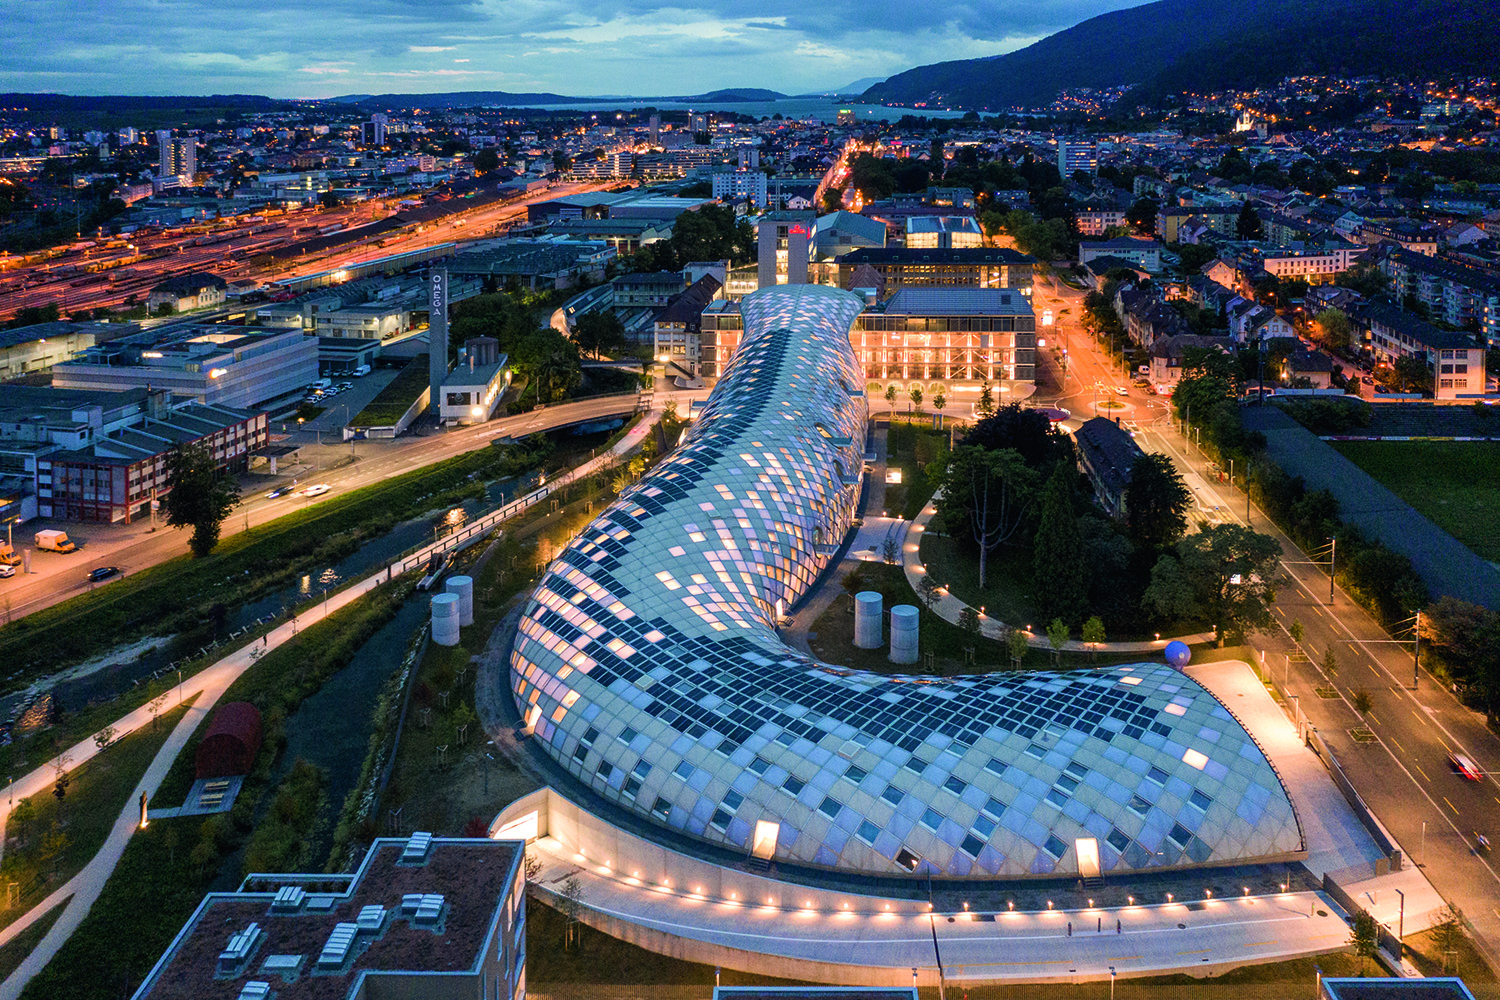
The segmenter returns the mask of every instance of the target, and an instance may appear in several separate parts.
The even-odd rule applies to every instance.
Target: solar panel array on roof
[[[1070,673],[1004,673],[948,679],[875,675],[824,664],[787,647],[775,633],[775,619],[811,588],[855,516],[866,420],[863,380],[847,334],[863,303],[855,295],[822,286],[781,286],[744,299],[745,338],[683,445],[622,495],[572,541],[545,573],[523,615],[512,655],[512,690],[520,712],[551,755],[596,793],[677,834],[748,852],[758,821],[777,824],[775,856],[804,864],[893,875],[1015,876],[1078,872],[1077,840],[1092,838],[1105,871],[1248,861],[1296,852],[1303,842],[1287,793],[1259,748],[1213,697],[1174,669],[1150,664]]]

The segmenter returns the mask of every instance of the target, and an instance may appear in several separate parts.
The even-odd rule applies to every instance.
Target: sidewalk
[[[1214,642],[1218,638],[1214,632],[1207,632],[1153,640],[1091,643],[1071,639],[1061,647],[1066,652],[1146,653],[1157,654],[1171,641],[1181,641],[1190,645]],[[927,569],[920,556],[920,544],[922,535],[935,515],[940,490],[908,527],[901,547],[906,577],[913,589],[914,603],[917,598],[919,584]],[[963,610],[970,606],[940,587],[934,594],[931,610],[945,620],[958,625]],[[999,641],[1003,641],[1010,628],[998,619],[979,612],[981,635]],[[1052,650],[1051,642],[1044,633],[1026,632],[1029,647]]]
[[[217,702],[221,695],[265,653],[280,646],[305,628],[325,619],[391,578],[392,564],[303,611],[300,615],[185,680],[178,687],[179,701],[197,693],[200,697],[174,729],[133,792],[103,846],[84,869],[0,932],[0,945],[7,943],[71,894],[61,914],[40,943],[0,987],[0,1000],[18,996],[30,979],[45,966],[82,921],[103,888],[139,823],[139,795],[153,796],[180,751]],[[610,450],[557,478],[553,486],[565,485],[592,473],[595,469],[638,446],[663,415],[653,409]],[[56,776],[51,762],[17,779],[12,785],[15,795],[24,798],[50,788]],[[100,752],[90,736],[62,753],[70,771]],[[115,721],[117,739],[149,723],[152,718],[145,705]],[[13,796],[0,804],[0,839],[9,816]]]

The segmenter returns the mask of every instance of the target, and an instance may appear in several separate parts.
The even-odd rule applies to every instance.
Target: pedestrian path
[[[1201,633],[1141,641],[1110,641],[1091,643],[1070,639],[1061,647],[1063,651],[1082,653],[1160,653],[1170,641],[1181,641],[1193,646],[1218,640],[1215,632]],[[920,542],[935,514],[940,490],[907,527],[901,546],[904,570],[916,598],[923,576],[930,570],[920,557]],[[963,611],[970,606],[941,586],[933,595],[931,610],[940,617],[955,624],[959,623]],[[1011,629],[1006,623],[975,608],[979,616],[981,635],[1002,642]],[[1051,642],[1044,632],[1031,631],[1029,626],[1021,631],[1026,635],[1030,647],[1052,650]]]
[[[11,940],[68,897],[72,897],[46,935],[14,972],[0,986],[0,1000],[16,997],[77,928],[104,887],[139,824],[139,795],[153,796],[178,754],[226,690],[265,653],[282,645],[304,629],[331,616],[390,579],[397,564],[392,564],[315,604],[292,619],[178,684],[173,702],[198,695],[161,748],[113,826],[104,845],[84,869],[0,932],[0,946]],[[652,410],[607,452],[555,479],[553,489],[585,477],[638,446],[663,415]],[[50,788],[57,775],[52,761],[13,781],[14,796],[24,798]],[[101,751],[90,736],[59,755],[70,771]],[[146,705],[114,721],[117,738],[148,724],[153,719]],[[0,804],[0,839],[14,800],[9,797]]]
[[[558,900],[568,879],[579,879],[580,919],[596,928],[690,960],[783,977],[855,985],[910,985],[916,969],[919,985],[1000,983],[1103,981],[1112,976],[1135,977],[1190,970],[1195,974],[1220,973],[1241,965],[1342,950],[1348,938],[1348,926],[1321,892],[1298,892],[1146,902],[1126,906],[1036,910],[932,910],[927,902],[806,887],[733,871],[724,876],[745,891],[723,889],[705,875],[702,885],[671,879],[659,883],[655,872],[618,869],[550,836],[542,836],[529,850],[542,864],[533,886]]]

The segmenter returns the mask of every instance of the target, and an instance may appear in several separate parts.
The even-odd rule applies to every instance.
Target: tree
[[[1337,308],[1328,308],[1317,314],[1313,320],[1317,330],[1317,340],[1327,349],[1336,351],[1346,349],[1350,343],[1351,325],[1347,314]]]
[[[885,389],[884,396],[888,404],[894,405],[897,398],[898,392],[896,385],[892,384]]]
[[[597,360],[604,352],[613,353],[626,346],[626,341],[624,325],[613,311],[596,311],[587,313],[579,318],[573,330],[573,339],[583,353],[591,353]]]
[[[1373,915],[1361,909],[1356,911],[1351,927],[1351,932],[1348,942],[1362,961],[1362,973],[1369,960],[1377,955],[1379,947],[1379,926]]]
[[[1007,633],[1006,640],[1007,652],[1016,667],[1019,668],[1029,648],[1028,635],[1018,628],[1013,628]]]
[[[190,527],[194,530],[189,543],[194,555],[200,558],[207,556],[217,544],[223,522],[240,502],[239,487],[227,471],[220,469],[211,451],[204,445],[189,444],[176,447],[167,456],[167,493],[162,502],[166,523],[177,529]]]
[[[1172,394],[1172,404],[1179,419],[1205,423],[1217,403],[1235,399],[1239,394],[1241,374],[1234,358],[1217,348],[1190,348],[1184,348],[1182,376]]]
[[[982,419],[993,416],[995,412],[995,404],[991,385],[987,376],[982,381],[979,399],[976,408],[977,415]]]
[[[933,574],[929,571],[923,574],[917,588],[919,596],[927,610],[931,612],[937,591],[939,587]]]
[[[967,604],[960,613],[958,623],[959,627],[971,638],[978,637],[981,633],[981,623],[977,610]]]
[[[1293,620],[1288,627],[1288,633],[1291,639],[1296,643],[1300,645],[1305,635],[1305,627],[1297,620]]]
[[[947,400],[944,391],[940,389],[935,393],[932,401],[932,405],[937,412],[941,417],[941,411],[945,408]]]
[[[93,738],[98,750],[102,751],[113,743],[117,734],[116,727],[112,724],[108,724],[96,733]]]
[[[1246,240],[1255,240],[1260,238],[1262,229],[1260,217],[1254,207],[1247,201],[1243,205],[1236,221],[1236,234],[1239,239]]]
[[[1322,670],[1330,680],[1337,677],[1339,670],[1338,662],[1333,647],[1330,645],[1325,652],[1321,665]]]
[[[1270,613],[1281,550],[1277,540],[1233,523],[1202,526],[1199,531],[1179,541],[1172,552],[1163,554],[1152,571],[1150,582],[1141,600],[1144,607],[1166,619],[1201,618],[1218,628],[1220,645],[1230,631],[1243,633],[1267,627],[1274,621]]]
[[[1173,544],[1185,534],[1188,524],[1187,513],[1193,503],[1193,495],[1184,483],[1168,455],[1159,452],[1139,455],[1132,464],[1130,478],[1124,493],[1124,506],[1130,538],[1140,548],[1146,550],[1161,549]]]
[[[1097,646],[1103,643],[1106,635],[1104,623],[1101,618],[1096,615],[1086,620],[1082,626],[1081,637],[1084,642],[1089,648],[1091,661],[1097,656]]]
[[[1055,428],[1045,412],[1037,409],[1023,408],[1018,404],[1010,403],[1000,407],[990,416],[977,422],[963,437],[964,444],[991,450],[1013,449],[1018,452],[1028,467],[1050,475],[1051,467],[1058,461],[1073,462],[1075,457],[1071,440]]]
[[[914,407],[920,409],[923,399],[923,392],[921,388],[917,386],[913,386],[909,391],[908,395]]]
[[[1084,608],[1087,594],[1087,575],[1082,538],[1072,500],[1072,472],[1066,465],[1059,463],[1043,489],[1040,502],[1040,517],[1033,545],[1033,564],[1038,613],[1045,617],[1055,616],[1076,620]]]
[[[514,356],[519,344],[538,327],[531,311],[517,297],[504,293],[489,293],[470,298],[452,306],[449,328],[449,358],[453,358],[466,341],[479,337],[491,337],[497,340],[501,351]]]
[[[1460,908],[1454,904],[1449,903],[1437,913],[1437,921],[1431,928],[1434,944],[1444,956],[1444,972],[1448,971],[1448,955],[1457,951],[1465,936],[1464,928],[1465,918]]]
[[[550,327],[534,330],[517,344],[511,359],[519,372],[537,384],[537,400],[541,403],[554,402],[565,397],[581,380],[581,369],[578,345]]]
[[[1069,640],[1070,636],[1070,630],[1066,623],[1060,618],[1054,618],[1047,627],[1046,633],[1053,656],[1054,664],[1059,663],[1062,649]]]
[[[1135,201],[1125,213],[1126,221],[1138,230],[1146,234],[1155,236],[1156,232],[1156,220],[1160,205],[1158,201],[1152,198],[1144,197]]]
[[[1366,688],[1360,688],[1353,692],[1352,697],[1352,704],[1354,708],[1361,716],[1368,715],[1373,706],[1373,701],[1371,693]]]
[[[493,147],[486,147],[475,154],[472,163],[476,173],[483,174],[489,173],[497,169],[500,165],[500,159],[498,151]]]
[[[1424,358],[1414,355],[1402,355],[1397,357],[1393,365],[1397,387],[1399,392],[1431,394],[1432,390],[1432,373]]]
[[[962,446],[955,450],[943,481],[943,495],[939,502],[939,512],[948,531],[956,535],[967,532],[979,548],[979,588],[984,591],[987,585],[987,560],[989,553],[1012,538],[1021,527],[1034,496],[1036,474],[1026,466],[1019,452],[1012,449],[991,451],[975,446]]]
[[[565,947],[571,947],[579,937],[577,926],[582,909],[583,882],[574,874],[563,883],[560,893],[561,909],[566,920],[565,929]]]

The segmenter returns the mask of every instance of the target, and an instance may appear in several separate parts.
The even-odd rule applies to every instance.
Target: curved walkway
[[[189,708],[149,766],[95,857],[78,874],[0,932],[0,946],[8,942],[58,905],[65,905],[61,915],[25,960],[0,986],[0,1000],[17,997],[29,982],[52,958],[85,917],[115,868],[138,824],[140,794],[154,795],[178,754],[224,692],[265,653],[282,645],[303,629],[328,617],[391,578],[392,564],[341,591],[246,645],[178,684],[179,700],[198,694],[198,701]],[[660,411],[651,411],[609,451],[557,478],[554,488],[591,474],[600,465],[639,446],[661,417]],[[52,761],[17,779],[12,786],[22,799],[48,789],[56,778]],[[91,735],[61,754],[70,771],[100,752]],[[114,722],[118,737],[128,734],[152,721],[145,705]],[[9,799],[0,803],[0,839],[10,812]]]
[[[1170,641],[1181,641],[1190,645],[1216,641],[1218,637],[1213,631],[1152,640],[1090,643],[1071,639],[1062,646],[1063,651],[1085,653],[1099,652],[1114,653],[1159,653]],[[936,513],[936,503],[940,490],[908,526],[902,544],[903,568],[915,595],[920,593],[918,586],[927,569],[920,556],[920,545],[922,534]],[[945,620],[958,625],[963,610],[970,606],[945,589],[940,589],[934,593],[931,610]],[[1003,621],[979,612],[980,628],[982,636],[1002,642],[1010,629]],[[1023,630],[1030,647],[1052,650],[1051,643],[1046,634]]]

